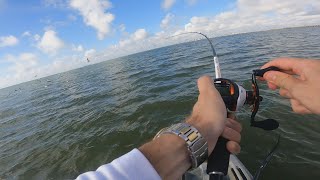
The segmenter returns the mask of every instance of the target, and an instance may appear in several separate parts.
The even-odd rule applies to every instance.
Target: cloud
[[[19,40],[14,36],[10,35],[8,36],[4,36],[0,37],[0,47],[4,47],[17,45],[19,42]]]
[[[144,29],[140,29],[136,30],[132,36],[132,39],[135,41],[141,40],[146,38],[148,35],[147,31]]]
[[[35,34],[33,37],[33,38],[35,41],[39,41],[41,37],[39,34]]]
[[[64,46],[64,42],[57,36],[55,31],[51,30],[47,30],[41,38],[38,43],[37,46],[42,52],[53,55]],[[36,36],[35,39],[37,39]]]
[[[128,35],[117,43],[109,47],[100,55],[109,59],[130,54],[170,45],[191,40],[194,40],[195,36],[188,36],[169,38],[170,36],[192,31],[197,31],[216,36],[228,35],[238,33],[266,30],[277,28],[293,27],[297,26],[320,25],[320,1],[310,0],[303,1],[293,0],[285,0],[281,1],[271,0],[262,0],[258,1],[244,0],[238,0],[232,7],[232,9],[213,16],[197,16],[190,18],[189,22],[182,26],[176,26],[167,28],[173,17],[169,12],[160,23],[162,30],[153,34],[148,33],[143,29],[138,30],[134,33]],[[144,37],[139,40],[133,37]],[[139,36],[136,34],[142,34]]]
[[[190,31],[213,32],[215,36],[226,35],[234,33],[239,33],[256,31],[280,28],[300,26],[316,25],[320,25],[320,1],[312,0],[298,1],[300,0],[285,0],[281,1],[273,0],[258,1],[244,0],[238,0],[235,9],[223,12],[215,16],[209,17],[191,17],[190,22],[185,25],[184,31]]]
[[[77,46],[73,44],[72,47],[72,51],[80,52],[84,51],[84,49],[82,45],[79,45]]]
[[[94,59],[94,63],[111,59],[126,55],[156,48],[174,44],[186,40],[185,36],[178,39],[167,37],[187,31],[198,31],[216,36],[227,35],[235,33],[251,32],[254,31],[297,26],[316,25],[320,25],[320,1],[316,0],[304,0],[306,1],[290,0],[277,1],[275,0],[260,0],[256,1],[246,0],[239,0],[229,10],[213,16],[197,16],[190,18],[189,22],[182,26],[175,26],[174,29],[168,28],[172,21],[173,15],[169,13],[158,23],[163,27],[160,32],[152,33],[143,28],[137,30],[132,33],[122,33],[122,37],[120,41],[108,47],[102,52],[98,53],[95,49],[90,49],[86,50],[82,45],[74,45],[68,49],[71,53],[73,49],[75,55],[69,56],[65,56],[53,59],[51,64],[41,65],[36,54],[29,53],[24,53],[16,55],[7,55],[4,59],[13,65],[8,69],[14,73],[9,73],[4,77],[0,77],[0,87],[6,86],[33,79],[35,74],[41,77],[85,66],[89,63],[82,56]],[[87,25],[95,28],[99,34],[98,26],[100,26],[100,17],[106,15],[105,10],[110,8],[110,4],[103,5],[95,0],[89,3],[81,1],[71,0],[76,2],[86,4],[77,9],[82,15],[85,22],[88,21]],[[64,46],[64,42],[58,37],[55,31],[47,29],[43,36],[37,35],[32,35],[37,43],[37,47],[44,52],[50,53],[54,53]],[[98,14],[98,19],[94,25],[88,25],[91,20]],[[97,3],[99,8],[103,7],[100,13],[90,11],[97,7]],[[120,25],[117,29],[125,31],[125,26]],[[170,9],[176,1],[171,1],[170,6],[165,6]],[[103,37],[107,34],[102,33]],[[89,12],[87,14],[81,11]],[[111,21],[108,25],[109,29]]]
[[[0,77],[0,88],[8,87],[9,86],[20,83],[55,74],[82,67],[88,64],[87,62],[76,55],[70,56],[64,56],[53,59],[51,63],[42,66],[39,62],[39,58],[36,54],[30,53],[22,53],[16,56],[10,54],[1,58],[12,64],[7,69],[6,75]]]
[[[62,56],[54,58],[49,64],[45,64],[39,63],[39,56],[34,53],[27,52],[16,55],[9,54],[0,58],[7,62],[8,66],[4,72],[5,76],[0,76],[0,88],[8,87],[9,86],[20,83],[36,79],[36,78],[40,78],[59,73],[82,67],[88,64],[86,60],[83,59],[83,53],[78,53],[74,55],[70,56],[71,55]],[[94,51],[96,50],[89,50],[89,53]]]
[[[123,32],[127,29],[126,28],[125,24],[120,24],[119,26],[119,30],[122,32]]]
[[[33,68],[35,68],[38,64],[38,58],[35,54],[27,52],[26,53],[22,53],[16,56],[14,55],[9,54],[1,58],[3,59],[9,63],[11,63],[7,69],[6,76],[2,77],[0,77],[0,88],[1,88],[24,82],[32,79],[33,77],[32,75],[28,76],[27,74],[31,74],[34,73]]]
[[[251,10],[250,14],[264,13],[273,12],[277,14],[278,15],[299,15],[308,14],[308,12],[312,9],[318,10],[319,13],[320,8],[320,6],[319,8],[320,2],[317,0],[307,0],[303,1],[293,0],[283,0],[285,1],[269,0],[265,1],[261,0],[257,1],[243,0],[239,0],[237,6],[238,4],[238,9],[243,12],[248,11],[246,10]]]
[[[22,37],[27,37],[31,36],[31,33],[29,31],[25,31],[22,35]]]
[[[165,10],[168,10],[175,4],[176,0],[163,0],[162,4],[162,8]]]
[[[163,18],[165,19],[162,19],[160,26],[163,30],[164,29],[168,28],[170,24],[174,17],[174,15],[170,13],[169,13]]]
[[[134,33],[129,36],[129,38],[125,39],[119,41],[119,46],[122,47],[131,45],[138,41],[141,41],[147,38],[148,36],[148,32],[144,29],[137,29]]]
[[[107,0],[93,0],[89,1],[85,0],[71,0],[70,2],[70,6],[75,9],[79,11],[83,18],[84,23],[88,26],[90,26],[96,29],[98,38],[100,40],[104,39],[104,38],[107,34],[111,32],[111,24],[115,17],[113,14],[109,13],[105,13],[105,10],[111,8],[111,3]]]
[[[84,54],[86,58],[88,58],[94,56],[94,55],[96,52],[96,50],[95,49],[91,49],[84,52],[86,53]]]
[[[13,66],[9,67],[9,70],[14,72],[15,74],[19,76],[23,76],[22,72],[28,71],[31,68],[37,65],[38,63],[38,59],[36,55],[32,53],[22,53],[18,56],[14,56],[10,55],[7,56],[8,59],[6,60],[13,62],[14,64]]]

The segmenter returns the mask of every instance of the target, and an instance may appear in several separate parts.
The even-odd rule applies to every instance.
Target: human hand
[[[191,116],[187,119],[187,123],[195,127],[206,140],[208,143],[208,153],[211,154],[220,135],[229,140],[226,145],[228,150],[232,153],[237,153],[241,150],[239,144],[241,137],[240,133],[241,129],[241,125],[235,121],[235,117],[231,115],[227,115],[226,107],[221,96],[214,86],[211,78],[207,76],[199,77],[198,83],[199,93],[198,100],[194,106]],[[191,164],[188,150],[185,147],[185,141],[177,136],[170,134],[164,134],[150,142],[143,145],[139,149],[149,161],[158,173],[162,179],[178,179],[189,169]],[[171,170],[175,168],[175,172]]]
[[[208,151],[210,155],[213,150],[218,138],[222,134],[226,138],[232,140],[227,143],[227,147],[230,152],[235,153],[240,152],[240,147],[238,143],[241,138],[240,133],[241,129],[241,125],[231,118],[227,118],[227,114],[226,107],[219,93],[214,86],[212,80],[209,76],[204,76],[198,79],[198,83],[199,95],[198,100],[194,106],[190,118],[188,118],[187,122],[197,128],[207,141],[208,143]]]
[[[294,112],[303,114],[310,113],[320,114],[320,98],[319,94],[320,90],[320,82],[319,84],[320,76],[320,60],[312,60],[293,58],[279,58],[271,61],[262,66],[262,68],[266,68],[271,66],[275,66],[284,71],[282,72],[274,71],[270,71],[265,73],[262,80],[267,80],[269,88],[274,89],[280,88],[279,92],[281,96],[285,97],[290,99],[291,105]]]
[[[222,135],[224,138],[229,140],[226,145],[227,148],[229,152],[233,154],[237,154],[240,153],[241,148],[239,142],[240,144],[241,139],[241,135],[242,127],[240,123],[237,120],[236,116],[232,113],[228,113],[228,116],[225,128],[224,129]]]

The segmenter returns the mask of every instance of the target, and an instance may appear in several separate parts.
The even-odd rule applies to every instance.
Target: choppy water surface
[[[137,54],[89,66],[79,69],[29,82],[0,90],[0,179],[72,179],[82,172],[93,170],[149,140],[161,128],[182,120],[189,114],[197,98],[196,79],[205,74],[214,75],[211,51],[206,41],[202,40],[194,42],[171,46]],[[262,174],[262,179],[315,179],[320,177],[320,120],[319,116],[303,116],[292,113],[288,101],[278,96],[277,92],[269,91],[265,85],[261,85],[263,100],[260,113],[256,117],[262,119],[270,117],[280,120],[281,126],[277,131],[282,137],[278,152]],[[309,58],[320,58],[320,27],[308,27],[260,32],[221,37],[213,39],[217,53],[219,54],[223,76],[232,79],[250,89],[250,74],[252,69],[258,68],[270,59],[281,56],[289,56]],[[238,113],[244,128],[242,135],[242,151],[239,158],[253,174],[256,170],[260,162],[275,143],[276,134],[249,127],[250,110],[248,108]]]

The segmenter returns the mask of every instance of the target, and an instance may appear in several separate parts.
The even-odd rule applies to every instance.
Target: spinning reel
[[[260,95],[258,85],[256,81],[256,76],[263,77],[264,73],[271,70],[276,71],[280,71],[280,69],[276,67],[272,66],[265,69],[253,70],[252,77],[251,82],[252,80],[252,90],[247,91],[241,86],[228,79],[220,78],[214,79],[214,84],[217,89],[222,97],[224,102],[226,106],[229,111],[237,111],[246,104],[252,107],[251,112],[252,110],[250,125],[254,127],[260,128],[266,130],[274,130],[278,128],[280,124],[276,120],[272,119],[267,119],[260,121],[255,121],[255,116],[258,112],[260,103],[263,99]]]

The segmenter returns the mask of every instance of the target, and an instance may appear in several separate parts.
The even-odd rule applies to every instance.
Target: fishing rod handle
[[[222,177],[227,175],[228,171],[230,155],[230,152],[227,150],[226,145],[228,141],[227,139],[220,136],[213,151],[209,156],[207,162],[207,174],[209,174],[210,178],[210,180],[212,180],[211,176],[214,179],[219,179]]]

